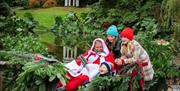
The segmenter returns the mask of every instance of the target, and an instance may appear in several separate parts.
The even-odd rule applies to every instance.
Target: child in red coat
[[[124,29],[120,34],[122,40],[121,47],[121,58],[116,59],[115,61],[117,65],[126,65],[136,63],[142,68],[144,74],[143,75],[143,76],[145,83],[153,79],[154,71],[152,67],[152,64],[151,64],[149,56],[143,47],[136,41],[134,39],[133,29],[129,27],[128,27]],[[141,86],[141,88],[143,83],[141,81],[142,84],[140,84]],[[138,73],[136,72],[132,73],[133,74]]]

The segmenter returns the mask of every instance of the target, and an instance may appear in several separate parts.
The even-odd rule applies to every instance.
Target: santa
[[[84,83],[84,82],[93,80],[98,75],[99,71],[99,67],[102,62],[107,62],[111,63],[112,67],[112,71],[116,72],[115,71],[115,69],[116,69],[114,64],[115,64],[113,55],[112,54],[107,47],[103,39],[99,38],[96,38],[93,42],[91,48],[82,55],[75,60],[65,65],[68,69],[67,74],[69,77],[68,81],[64,87],[65,90],[68,91],[73,91],[78,90],[76,89]],[[83,57],[84,60],[83,61],[81,57]]]

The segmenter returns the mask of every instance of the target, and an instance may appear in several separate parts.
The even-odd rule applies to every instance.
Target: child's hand
[[[124,59],[122,58],[117,58],[116,60],[115,58],[115,63],[118,65],[124,65]]]
[[[125,55],[126,53],[127,55],[127,47],[123,45],[121,47],[121,54]]]
[[[121,65],[121,60],[122,59],[118,58],[116,60],[115,58],[115,62],[117,65]]]

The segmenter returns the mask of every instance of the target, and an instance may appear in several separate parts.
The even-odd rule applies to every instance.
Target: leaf
[[[38,85],[42,84],[42,81],[41,80],[37,80],[35,81],[36,85]]]
[[[55,76],[51,76],[49,79],[50,83],[51,82],[57,77]]]

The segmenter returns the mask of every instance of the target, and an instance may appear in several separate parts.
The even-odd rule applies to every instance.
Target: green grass
[[[47,42],[51,44],[55,44],[54,43],[55,36],[51,33],[43,33],[45,34],[40,34],[39,37],[39,41],[43,42]]]
[[[84,8],[68,7],[54,7],[50,8],[42,8],[32,9],[24,10],[16,8],[14,9],[17,15],[17,17],[24,18],[24,14],[27,13],[31,13],[33,15],[34,19],[38,21],[40,25],[47,27],[48,27],[54,24],[54,18],[57,16],[61,16],[62,18],[66,16],[65,15],[69,13],[69,12],[73,12],[77,14],[79,17],[80,15],[80,13],[85,12],[89,11],[88,10],[88,8]],[[54,43],[54,39],[55,37],[52,33],[46,32],[48,33],[39,34],[39,39],[41,42],[45,41],[43,42],[48,42],[53,44]],[[40,29],[41,30],[36,30],[39,31],[44,31]]]
[[[77,14],[79,17],[80,13],[85,12],[89,11],[88,10],[88,8],[84,8],[68,7],[53,7],[51,8],[45,8],[31,9],[25,10],[19,9],[15,9],[15,11],[18,17],[23,18],[24,18],[24,14],[27,13],[31,13],[33,15],[34,19],[38,21],[40,25],[42,25],[46,27],[50,26],[50,25],[54,24],[54,18],[57,16],[61,16],[63,18],[64,16],[70,12],[78,13]]]

